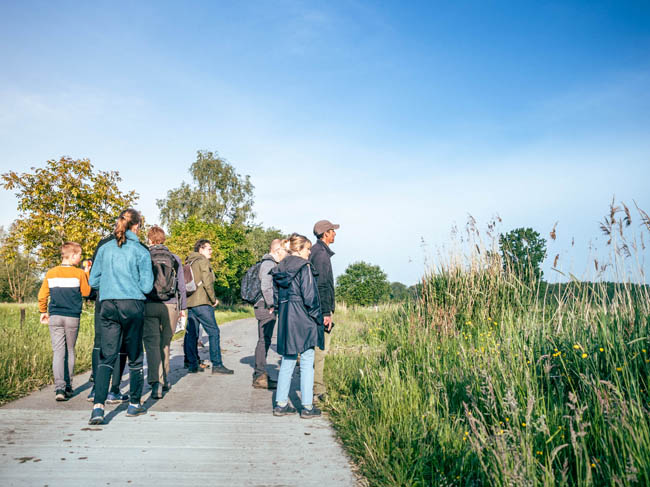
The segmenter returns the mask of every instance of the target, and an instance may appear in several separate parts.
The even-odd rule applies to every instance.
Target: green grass
[[[539,294],[537,286],[528,286],[497,270],[478,266],[470,269],[443,269],[427,277],[419,300],[402,306],[375,310],[336,309],[337,332],[326,366],[330,415],[348,451],[353,456],[371,486],[462,485],[650,485],[650,396],[648,391],[650,368],[650,302],[647,291],[634,295],[623,286],[612,299],[605,285],[591,284],[575,286],[552,302]]]
[[[48,326],[39,322],[40,315],[37,303],[28,303],[23,305],[11,304],[0,304],[0,405],[19,398],[43,386],[53,382],[52,369],[52,350]],[[92,308],[83,310],[76,350],[75,374],[89,369],[91,365],[91,356],[94,334]],[[20,306],[26,309],[26,319],[23,327],[20,326]]]
[[[14,304],[0,304],[0,405],[19,398],[53,382],[52,369],[52,351],[48,326],[40,323],[37,303],[27,303],[22,305]],[[79,334],[75,349],[76,353],[75,375],[89,370],[91,366],[91,354],[94,340],[93,305],[85,306],[82,314]],[[230,321],[253,316],[253,309],[249,306],[231,306],[229,307],[218,307],[215,312],[218,323],[222,324]],[[26,315],[24,326],[20,326],[20,307],[25,307]],[[182,337],[181,332],[174,339]]]

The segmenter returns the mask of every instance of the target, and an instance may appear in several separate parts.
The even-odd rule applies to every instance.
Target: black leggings
[[[101,301],[97,300],[95,303],[94,318],[94,344],[92,354],[92,365],[91,380],[95,380],[97,376],[97,368],[99,364],[99,360],[101,344]],[[127,354],[124,342],[122,342],[119,353],[119,364],[116,359],[114,366],[113,373],[111,379],[112,383],[110,389],[111,392],[115,394],[120,394],[120,386],[126,363]]]
[[[124,342],[128,359],[130,380],[130,403],[139,405],[143,386],[143,363],[144,355],[142,338],[145,306],[144,301],[136,300],[104,300],[101,305],[101,340],[99,362],[95,385],[95,403],[104,404],[108,393],[109,383],[122,342]]]

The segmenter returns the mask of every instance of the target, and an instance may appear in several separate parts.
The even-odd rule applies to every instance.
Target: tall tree
[[[169,190],[166,198],[157,200],[162,224],[169,227],[176,221],[186,221],[193,216],[208,223],[247,224],[253,217],[253,186],[248,175],[242,177],[236,172],[234,167],[228,163],[216,153],[208,151],[198,151],[196,161],[190,166],[190,172],[193,180],[192,184],[183,182],[179,188]]]
[[[500,235],[499,242],[503,260],[503,264],[504,270],[513,272],[522,279],[527,281],[532,280],[541,280],[543,276],[541,265],[546,256],[546,240],[541,237],[539,233],[531,228],[517,228],[503,235]]]
[[[88,255],[92,251],[103,234],[111,230],[120,211],[132,205],[139,198],[135,191],[121,192],[117,186],[121,179],[117,171],[94,171],[89,159],[74,160],[68,156],[57,160],[49,160],[44,168],[31,168],[32,172],[21,174],[11,171],[0,175],[2,188],[14,190],[18,200],[19,217],[11,227],[7,241],[8,246],[35,255],[40,269],[57,264],[60,257],[60,245],[66,241],[77,241]]]
[[[358,262],[349,265],[344,273],[337,278],[336,293],[347,304],[364,306],[369,305],[374,305],[388,300],[390,295],[390,287],[386,275],[379,266],[373,265],[363,262]]]

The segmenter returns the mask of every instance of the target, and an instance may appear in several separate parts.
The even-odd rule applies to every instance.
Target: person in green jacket
[[[218,303],[215,293],[214,286],[215,279],[210,263],[212,252],[212,247],[209,240],[201,239],[196,242],[193,250],[186,259],[186,263],[191,265],[192,270],[197,287],[196,291],[187,298],[188,318],[186,333],[184,339],[184,351],[189,373],[204,372],[199,365],[199,358],[197,345],[199,326],[202,325],[209,337],[209,350],[213,374],[233,374],[234,371],[225,367],[222,361],[220,342],[220,332],[214,314],[214,308]]]

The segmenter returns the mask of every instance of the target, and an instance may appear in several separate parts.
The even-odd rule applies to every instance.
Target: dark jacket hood
[[[279,287],[288,288],[291,282],[300,270],[303,267],[309,263],[307,260],[297,256],[290,255],[286,257],[273,269],[271,271],[274,281]]]

